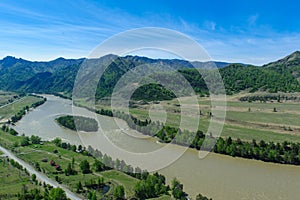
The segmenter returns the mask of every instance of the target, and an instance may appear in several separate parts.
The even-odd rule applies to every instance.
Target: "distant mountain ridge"
[[[273,62],[263,65],[263,67],[273,67],[281,65],[283,65],[287,67],[291,67],[298,66],[300,65],[300,51],[296,51],[291,54],[281,59],[274,62]]]
[[[99,82],[96,96],[99,98],[110,96],[114,86],[120,77],[129,70],[144,64],[159,64],[162,66],[168,66],[178,70],[190,81],[196,92],[208,94],[205,83],[199,74],[193,68],[198,68],[202,70],[211,69],[214,65],[219,69],[228,94],[235,93],[247,89],[250,91],[262,90],[266,90],[270,92],[278,92],[276,91],[291,92],[300,91],[299,79],[300,75],[300,52],[296,51],[290,55],[275,62],[272,62],[261,67],[243,64],[236,64],[212,61],[208,62],[200,62],[196,61],[192,62],[176,59],[153,59],[145,57],[135,56],[129,56],[121,57],[110,55],[116,59],[110,65]],[[50,93],[62,92],[71,95],[75,79],[80,66],[85,59],[70,59],[58,58],[52,61],[46,62],[33,62],[8,56],[0,61],[0,89],[23,92]],[[162,92],[169,93],[155,86],[156,87],[146,87],[151,91],[147,91],[150,95],[157,89]],[[102,58],[94,59],[95,62]],[[174,96],[170,93],[169,97]]]

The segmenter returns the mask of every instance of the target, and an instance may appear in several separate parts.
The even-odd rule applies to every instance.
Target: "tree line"
[[[258,101],[262,102],[273,101],[281,102],[285,100],[285,101],[290,100],[294,101],[297,100],[297,97],[293,96],[283,95],[266,94],[264,95],[252,95],[244,96],[238,99],[241,101],[245,101],[252,102]]]
[[[214,138],[213,136],[205,134],[200,130],[195,133],[166,125],[164,125],[158,122],[151,122],[151,120],[147,120],[143,121],[136,118],[123,112],[113,112],[109,110],[102,110],[97,112],[97,113],[124,119],[128,124],[128,126],[144,134],[158,137],[161,142],[179,144],[177,145],[187,146],[200,150],[205,139],[207,139],[207,147],[203,147],[204,151],[212,143],[216,141],[213,152],[217,153],[246,158],[278,163],[287,164],[300,165],[300,143],[296,143],[284,141],[283,143],[266,142],[262,140],[257,143],[254,139],[252,142],[242,141],[238,138],[234,141],[231,137],[227,138]]]
[[[11,118],[8,122],[9,123],[15,123],[20,120],[21,120],[24,115],[25,115],[27,111],[28,112],[30,108],[35,108],[43,104],[47,101],[47,99],[39,96],[33,95],[32,94],[29,96],[34,96],[40,98],[41,98],[43,99],[39,101],[34,103],[29,106],[26,106],[24,107],[13,116]]]

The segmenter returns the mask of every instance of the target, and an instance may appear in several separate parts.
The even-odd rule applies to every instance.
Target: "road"
[[[7,156],[11,159],[15,160],[17,162],[25,168],[26,168],[29,173],[32,174],[36,174],[37,180],[44,182],[54,187],[59,187],[63,189],[66,193],[67,197],[73,200],[79,200],[83,199],[81,198],[74,193],[72,192],[64,186],[49,178],[45,175],[35,170],[32,166],[15,156],[13,153],[6,149],[1,146],[0,147],[0,151],[1,151]]]

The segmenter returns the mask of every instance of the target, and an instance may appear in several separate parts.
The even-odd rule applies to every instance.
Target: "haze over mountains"
[[[114,86],[120,77],[130,69],[142,64],[154,64],[158,63],[169,66],[180,71],[191,84],[195,91],[201,93],[207,93],[207,89],[201,76],[192,68],[210,69],[214,63],[220,69],[220,73],[223,78],[224,84],[228,94],[235,93],[247,89],[252,92],[259,90],[265,90],[271,92],[293,92],[300,91],[300,86],[299,82],[300,74],[300,52],[296,51],[290,55],[277,61],[261,66],[256,66],[241,64],[234,64],[223,62],[191,62],[175,59],[153,59],[135,56],[117,57],[109,66],[106,72],[111,74],[105,78],[100,79],[96,96],[100,98],[110,95]],[[60,58],[47,62],[33,62],[8,56],[0,61],[0,89],[21,92],[52,93],[62,92],[69,95],[71,94],[76,76],[80,66],[84,59],[68,59]]]

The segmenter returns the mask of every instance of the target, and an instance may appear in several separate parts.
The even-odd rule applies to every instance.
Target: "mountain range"
[[[297,51],[277,61],[261,66],[211,61],[212,62],[189,62],[184,60],[174,59],[153,59],[145,57],[131,56],[120,57],[112,55],[114,59],[104,73],[99,82],[96,97],[101,98],[109,96],[118,80],[129,70],[144,64],[158,64],[171,67],[179,71],[190,83],[196,92],[207,94],[208,92],[206,85],[202,77],[194,68],[205,70],[211,69],[213,65],[217,66],[223,79],[227,94],[231,94],[246,90],[253,92],[259,90],[263,90],[271,92],[295,92],[300,91],[300,52]],[[47,62],[34,62],[9,56],[0,61],[0,90],[6,90],[20,92],[51,93],[63,93],[68,96],[71,95],[74,83],[78,70],[85,59],[68,59],[60,58]],[[156,85],[155,87],[147,87],[148,93],[153,95],[153,91],[166,92],[164,88]],[[174,97],[170,92],[169,97]],[[98,59],[92,59],[96,62]]]

